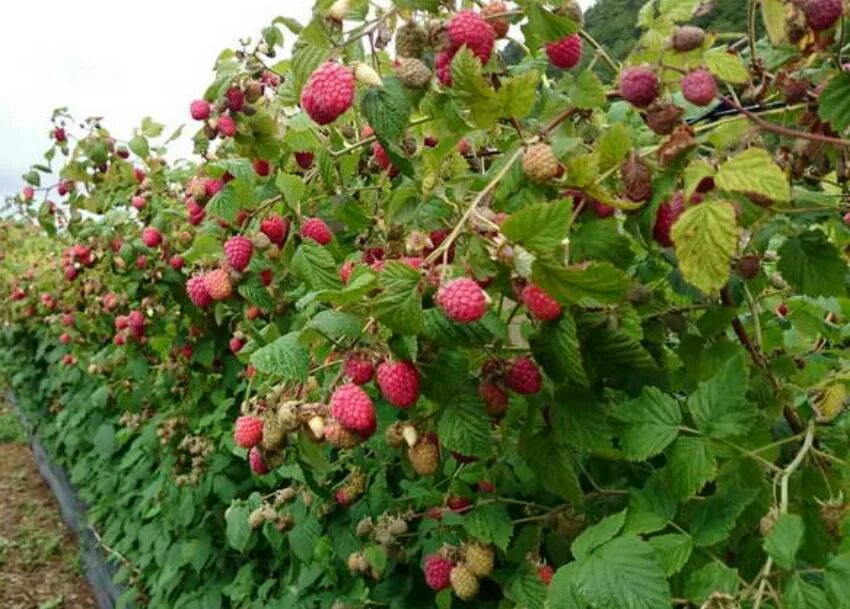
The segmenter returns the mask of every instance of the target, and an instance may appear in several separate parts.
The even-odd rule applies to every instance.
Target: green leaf
[[[799,235],[787,239],[778,250],[779,257],[778,268],[784,279],[795,288],[809,296],[842,296],[846,293],[845,282],[846,266],[838,250],[821,230],[812,229]]]
[[[473,121],[479,128],[490,128],[495,124],[502,111],[502,106],[498,96],[481,73],[482,67],[480,62],[467,47],[462,47],[455,55],[451,63],[452,83],[451,92],[452,96],[470,109]]]
[[[262,283],[259,277],[255,275],[251,275],[239,283],[237,290],[240,295],[248,301],[266,311],[270,311],[274,309],[275,304],[274,300],[268,290]]]
[[[735,356],[729,359],[712,378],[699,384],[695,392],[689,397],[687,405],[699,430],[712,438],[724,438],[743,435],[749,430],[757,414],[752,404],[746,400],[748,367],[742,351],[738,351]]]
[[[222,249],[221,239],[218,235],[211,233],[200,233],[195,238],[190,249],[183,254],[184,260],[189,263],[196,262],[201,260],[219,256]]]
[[[764,539],[763,546],[766,553],[772,557],[777,566],[786,570],[794,569],[796,555],[802,543],[805,529],[802,517],[796,514],[785,513],[780,515]]]
[[[730,273],[730,262],[737,247],[739,230],[737,226],[734,206],[728,202],[712,201],[693,206],[686,210],[673,225],[671,235],[679,262],[680,269],[685,279],[704,292],[710,294],[722,288],[728,281]]]
[[[663,469],[653,475],[642,489],[631,489],[629,497],[627,521],[624,529],[626,533],[635,534],[645,534],[665,529],[670,521],[675,517],[677,509],[677,502],[666,482]]]
[[[307,282],[313,290],[332,289],[339,288],[341,284],[337,265],[330,252],[327,248],[311,241],[304,241],[297,249],[291,263],[292,269],[296,275]]]
[[[615,123],[607,130],[597,142],[597,149],[600,159],[600,169],[605,170],[621,164],[633,147],[631,132],[625,124],[621,123]]]
[[[581,594],[588,599],[593,606],[599,609],[659,609],[671,606],[671,598],[669,584],[650,544],[636,537],[619,537],[597,549],[586,561],[581,561],[578,574],[579,582],[578,588]]]
[[[530,112],[536,99],[540,75],[535,69],[503,81],[497,95],[505,115],[520,119],[526,117]]]
[[[534,472],[542,485],[566,500],[578,505],[582,503],[582,492],[569,449],[558,442],[553,432],[549,431],[524,438],[520,445],[520,453]]]
[[[641,394],[638,398],[617,406],[613,413],[614,417],[625,424],[620,439],[623,453],[628,460],[642,461],[661,452],[676,439],[682,420],[681,410],[676,400],[654,387],[644,387]]]
[[[581,560],[589,556],[592,551],[608,542],[620,533],[625,523],[626,519],[627,510],[621,510],[621,511],[602,519],[601,521],[585,529],[573,542],[571,546],[571,552],[576,559]]]
[[[277,174],[275,181],[275,185],[286,201],[288,203],[293,206],[300,202],[304,194],[306,187],[302,176],[288,174],[282,171]]]
[[[759,493],[759,489],[754,487],[736,487],[716,493],[706,500],[699,503],[694,513],[691,525],[691,532],[694,543],[697,547],[707,547],[721,542],[728,538],[741,515],[747,507],[756,497]]]
[[[378,284],[382,291],[373,303],[374,313],[378,320],[398,334],[416,334],[421,333],[424,327],[424,318],[422,308],[422,298],[418,288],[421,278],[420,273],[406,264],[392,261],[386,264],[380,273],[378,279]]]
[[[150,152],[148,142],[146,138],[137,134],[127,143],[131,151],[142,159],[148,158]]]
[[[748,149],[725,161],[718,169],[715,178],[716,186],[723,190],[744,193],[755,193],[769,198],[776,201],[785,202],[790,201],[791,191],[788,180],[782,170],[774,161],[765,149],[753,147]]]
[[[561,200],[553,204],[547,203],[532,205],[512,214],[501,226],[500,232],[512,242],[520,244],[531,252],[549,252],[559,247],[568,234],[572,213],[572,204],[567,200]]]
[[[164,125],[153,120],[150,116],[147,116],[142,119],[141,130],[143,135],[150,138],[155,138],[162,134],[164,129]]]
[[[507,583],[503,589],[509,599],[514,601],[520,606],[526,609],[544,609],[546,594],[546,588],[541,581],[534,567],[528,563],[524,563],[517,572]]]
[[[749,81],[750,75],[748,70],[740,56],[736,53],[729,52],[725,47],[710,50],[704,53],[703,58],[707,69],[717,78],[732,84],[745,84]]]
[[[226,535],[229,545],[238,552],[242,552],[246,549],[251,536],[251,529],[249,523],[249,515],[250,509],[245,505],[233,505],[227,509],[225,513],[226,529]]]
[[[219,217],[227,222],[233,223],[235,221],[239,208],[236,198],[236,192],[233,184],[226,184],[219,192],[215,194],[206,206],[206,210],[208,214]]]
[[[522,28],[526,44],[531,49],[541,48],[546,43],[558,41],[571,34],[577,33],[579,26],[568,17],[558,15],[534,1],[523,7],[528,21]]]
[[[819,96],[818,111],[820,118],[829,123],[836,132],[844,132],[850,124],[850,73],[842,71],[832,77],[827,84],[825,88]]]
[[[574,85],[570,88],[569,95],[572,105],[581,109],[591,109],[603,106],[607,100],[605,87],[599,77],[591,70],[583,70],[576,79]]]
[[[439,420],[437,432],[442,446],[446,449],[467,456],[485,458],[489,456],[491,451],[490,426],[490,421],[486,411],[481,403],[470,396],[460,396],[446,407]]]
[[[557,382],[571,381],[582,386],[588,386],[589,382],[583,366],[582,359],[575,321],[570,312],[565,310],[558,321],[553,324],[545,324],[540,331],[528,340],[536,361],[544,368],[547,375]]]
[[[648,541],[655,551],[657,560],[664,570],[667,577],[677,574],[684,567],[691,555],[693,548],[693,543],[691,539],[688,535],[680,534],[666,534],[650,538]]]
[[[696,605],[702,605],[713,593],[718,592],[733,596],[737,595],[739,584],[737,571],[717,562],[710,562],[689,575],[685,588],[685,596]]]
[[[338,340],[342,338],[355,338],[360,337],[364,323],[362,318],[354,314],[333,310],[324,310],[315,315],[304,327],[305,330],[311,329],[332,340]]]
[[[363,95],[361,101],[361,108],[368,123],[372,127],[377,138],[382,142],[397,142],[403,135],[410,115],[411,109],[402,83],[394,76],[383,77],[383,87],[370,87]]]
[[[570,250],[571,260],[575,263],[587,260],[606,260],[620,268],[628,268],[635,258],[629,238],[620,232],[616,218],[607,218],[582,223],[576,231],[570,237]]]
[[[664,18],[674,22],[683,22],[691,19],[701,2],[701,0],[661,0],[658,6],[658,11]]]
[[[771,43],[775,46],[779,46],[787,39],[786,30],[786,19],[785,4],[780,0],[761,0],[761,5],[763,21],[765,28]],[[821,94],[821,104],[823,101]]]
[[[615,303],[624,298],[630,286],[629,280],[621,270],[606,262],[592,262],[584,266],[561,267],[538,259],[533,265],[533,281],[551,296],[563,304],[578,304],[582,306],[590,306]]]
[[[488,504],[476,507],[465,515],[463,519],[463,528],[474,538],[481,541],[492,543],[504,551],[507,547],[513,534],[513,523],[505,505],[501,504]]]
[[[782,599],[786,609],[836,609],[828,600],[824,591],[812,584],[804,580],[799,574],[795,573],[787,582],[783,590]]]
[[[667,479],[671,489],[678,499],[685,499],[691,497],[716,475],[717,465],[713,452],[707,441],[701,437],[680,436],[673,445],[668,456],[668,463],[666,467]]]
[[[251,356],[251,362],[259,372],[284,380],[297,381],[305,381],[309,373],[309,353],[299,341],[301,332],[290,332],[254,352]]]
[[[850,553],[845,553],[834,556],[826,565],[824,576],[824,586],[827,594],[835,609],[846,609],[850,608]]]
[[[550,584],[548,592],[548,605],[550,609],[586,609],[589,607],[588,603],[581,595],[578,589],[579,582],[578,580],[580,563],[575,562],[571,562],[557,570]]]

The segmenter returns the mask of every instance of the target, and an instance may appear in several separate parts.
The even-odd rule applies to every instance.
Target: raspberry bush
[[[176,136],[149,117],[123,141],[96,118],[77,121],[63,109],[54,112],[46,157],[26,173],[20,194],[7,200],[0,229],[1,374],[40,437],[71,473],[89,506],[89,517],[126,587],[123,604],[159,608],[346,607],[590,609],[813,609],[850,607],[848,360],[847,356],[848,148],[850,77],[844,70],[843,4],[837,0],[751,0],[749,33],[704,32],[692,22],[711,7],[696,0],[652,0],[640,13],[638,44],[621,66],[585,32],[573,2],[397,0],[380,9],[362,0],[320,0],[307,25],[282,17],[218,57],[210,88],[184,104],[196,149],[192,160],[171,161],[166,148]],[[293,42],[291,57],[280,58],[284,37]]]

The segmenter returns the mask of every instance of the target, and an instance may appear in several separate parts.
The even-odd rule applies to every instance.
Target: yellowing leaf
[[[749,78],[749,73],[742,59],[736,54],[729,52],[724,48],[715,48],[704,53],[704,59],[706,66],[713,75],[719,79],[734,84],[744,84],[748,82]]]
[[[756,193],[777,201],[786,202],[790,200],[791,190],[785,175],[782,170],[773,160],[766,150],[759,148],[751,148],[724,162],[716,173],[716,185],[723,190],[745,193]]]
[[[832,421],[836,417],[844,411],[844,404],[847,397],[847,390],[843,383],[838,382],[829,385],[815,398],[813,406],[819,421],[826,422]]]
[[[681,271],[685,279],[704,292],[709,293],[715,292],[725,285],[728,280],[730,272],[730,262],[737,246],[738,238],[738,229],[733,205],[727,202],[714,201],[700,204],[686,210],[673,226],[671,235],[673,240]]]
[[[762,16],[766,31],[771,42],[775,46],[780,46],[786,39],[786,32],[785,28],[786,22],[786,5],[780,0],[761,0]]]

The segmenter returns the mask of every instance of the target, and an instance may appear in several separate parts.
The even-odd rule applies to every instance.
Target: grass
[[[3,400],[0,396],[0,444],[15,443],[23,443],[26,439],[25,430],[17,417]]]

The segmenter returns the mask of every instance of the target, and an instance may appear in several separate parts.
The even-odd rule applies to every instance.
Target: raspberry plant
[[[849,490],[850,420],[847,415],[847,185],[850,76],[844,70],[843,4],[837,0],[751,0],[748,33],[705,32],[688,22],[711,7],[696,0],[652,0],[640,12],[638,44],[621,66],[585,32],[574,3],[395,1],[380,9],[362,0],[319,1],[307,25],[282,17],[217,58],[212,85],[187,107],[194,129],[195,159],[170,162],[163,126],[147,117],[127,141],[117,139],[98,118],[77,122],[63,109],[54,113],[45,163],[34,165],[2,224],[2,374],[55,458],[67,466],[89,505],[89,515],[127,587],[123,603],[154,607],[515,607],[565,609],[761,609],[850,608]],[[285,36],[294,40],[291,58],[277,57]]]

